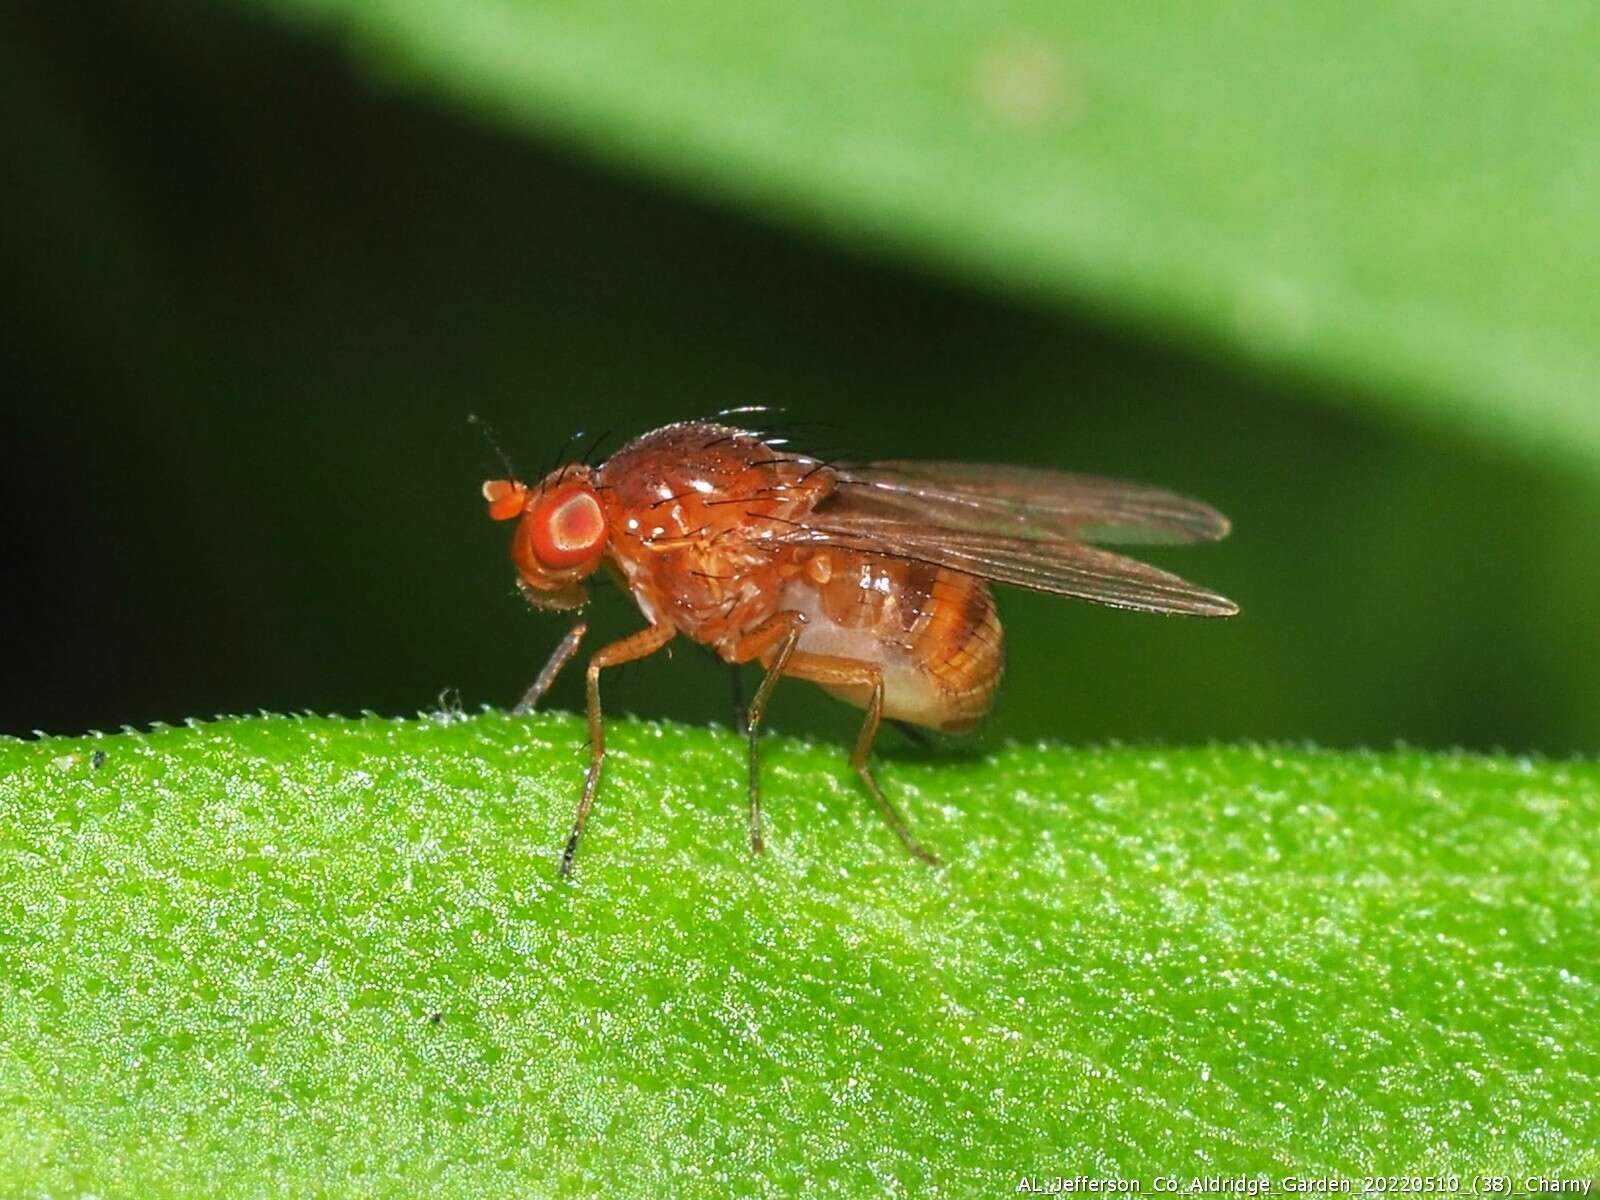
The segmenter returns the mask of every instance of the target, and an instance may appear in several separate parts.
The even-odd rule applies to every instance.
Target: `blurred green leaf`
[[[1517,4],[1399,0],[1368,6],[1237,5],[1177,8],[1115,3],[946,0],[917,5],[678,2],[478,0],[254,0],[343,32],[384,73],[437,86],[515,124],[569,138],[734,200],[1031,293],[1062,299],[1220,350],[1355,384],[1366,402],[1593,463],[1600,461],[1600,254],[1600,112],[1591,72],[1600,51],[1600,18],[1592,5],[1563,0]]]
[[[754,861],[744,846],[741,740],[719,731],[616,721],[610,767],[573,882],[554,872],[585,756],[579,719],[486,715],[414,721],[261,718],[93,739],[0,743],[0,1172],[12,1194],[517,1196],[548,1193],[1013,1192],[1021,1176],[1333,1170],[1590,1173],[1600,1170],[1600,946],[1594,937],[1600,838],[1600,765],[1412,753],[1348,754],[1266,748],[1072,750],[1015,746],[983,759],[883,762],[883,778],[949,865],[936,873],[907,858],[864,800],[835,747],[772,738],[766,754],[770,852]]]

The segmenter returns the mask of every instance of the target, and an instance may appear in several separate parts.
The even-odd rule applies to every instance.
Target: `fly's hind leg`
[[[940,860],[914,837],[903,815],[881,790],[868,764],[868,756],[882,718],[884,691],[882,672],[878,665],[862,660],[804,652],[792,652],[784,670],[785,674],[823,685],[869,688],[865,717],[850,760],[889,825],[910,853],[932,866],[940,866]]]

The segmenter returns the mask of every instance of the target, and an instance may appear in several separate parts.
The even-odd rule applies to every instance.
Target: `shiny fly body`
[[[932,462],[834,463],[787,450],[757,433],[717,423],[684,422],[643,434],[597,467],[570,463],[531,486],[510,478],[482,485],[491,518],[516,521],[511,553],[525,598],[538,607],[577,613],[587,602],[586,580],[604,564],[637,603],[647,627],[592,654],[586,676],[591,758],[560,870],[568,874],[599,784],[605,749],[598,680],[605,669],[653,654],[679,635],[708,646],[730,664],[758,662],[766,672],[748,707],[750,840],[755,853],[763,848],[759,799],[759,729],[779,677],[806,679],[866,712],[850,761],[894,832],[913,854],[935,863],[874,779],[867,758],[881,719],[955,732],[971,728],[992,706],[1003,665],[1003,635],[988,584],[992,581],[1143,612],[1224,617],[1238,612],[1231,600],[1155,568],[1097,547],[1096,542],[1180,543],[1218,540],[1229,530],[1225,517],[1201,503],[1142,485],[1039,469]],[[578,649],[586,628],[580,620],[570,629],[517,708],[531,710]]]

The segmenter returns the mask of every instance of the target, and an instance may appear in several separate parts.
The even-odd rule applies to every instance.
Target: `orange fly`
[[[756,432],[709,422],[684,422],[633,439],[598,467],[569,463],[532,487],[514,479],[486,481],[482,490],[492,519],[517,521],[511,547],[522,593],[537,608],[577,612],[588,602],[585,581],[603,564],[635,600],[648,626],[593,653],[586,674],[591,758],[560,870],[568,874],[599,784],[605,751],[599,687],[601,671],[654,653],[681,634],[734,664],[758,661],[766,673],[748,708],[750,840],[754,853],[763,849],[759,800],[759,729],[771,692],[782,675],[807,680],[866,712],[850,761],[895,834],[913,854],[935,864],[869,770],[868,755],[882,718],[949,732],[968,730],[991,708],[1003,667],[1003,638],[988,581],[1144,612],[1226,618],[1239,611],[1233,601],[1166,572],[1099,548],[1096,542],[1164,544],[1216,541],[1228,532],[1228,520],[1204,504],[1155,488],[1094,477],[1021,467],[902,461],[835,463],[787,450]],[[560,643],[516,710],[530,711],[577,651],[587,627],[579,620]]]

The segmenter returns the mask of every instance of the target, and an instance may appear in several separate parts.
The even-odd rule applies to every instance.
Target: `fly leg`
[[[677,633],[670,625],[654,625],[604,647],[590,658],[586,673],[587,695],[587,714],[590,734],[591,758],[575,820],[561,859],[560,874],[570,876],[573,861],[599,781],[605,752],[599,689],[599,675],[602,670],[648,656],[665,646]],[[577,641],[569,634],[575,651]]]
[[[875,801],[886,821],[910,853],[932,866],[941,866],[940,860],[914,837],[903,815],[883,793],[868,765],[868,756],[882,718],[884,690],[881,668],[865,660],[795,651],[789,658],[786,668],[787,675],[819,684],[867,689],[866,715],[851,756],[851,763]]]
[[[799,612],[785,611],[775,614],[736,640],[728,652],[729,659],[736,664],[758,658],[767,669],[747,712],[743,723],[748,736],[749,758],[749,805],[751,852],[759,855],[764,850],[759,799],[759,732],[765,709],[777,682],[794,653],[805,619]]]
[[[533,711],[539,701],[554,682],[560,672],[575,654],[586,631],[586,624],[578,621],[557,646],[533,682],[512,710],[513,715],[524,715]]]

